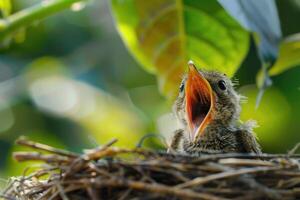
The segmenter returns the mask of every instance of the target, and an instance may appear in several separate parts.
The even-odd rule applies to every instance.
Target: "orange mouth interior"
[[[188,77],[185,90],[186,100],[186,108],[190,133],[190,139],[193,141],[197,139],[198,137],[202,135],[204,130],[211,120],[212,118],[212,111],[214,104],[214,99],[212,89],[209,83],[203,76],[196,68],[193,64],[189,63],[189,70]]]

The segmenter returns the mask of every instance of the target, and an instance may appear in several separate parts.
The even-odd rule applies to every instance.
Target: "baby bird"
[[[180,87],[180,91],[173,108],[175,116],[181,124],[183,128],[175,131],[169,150],[170,151],[182,151],[189,154],[214,153],[261,153],[260,147],[256,140],[255,134],[252,130],[255,123],[251,121],[244,123],[240,122],[239,117],[241,109],[240,104],[240,100],[241,96],[237,94],[230,79],[225,75],[215,71],[198,71],[192,61],[188,63],[189,69],[188,74],[184,77]]]

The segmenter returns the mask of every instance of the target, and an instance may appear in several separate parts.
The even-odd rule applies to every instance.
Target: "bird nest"
[[[10,182],[2,194],[2,198],[7,199],[60,200],[82,200],[115,199],[119,200],[126,199],[207,199],[211,200],[228,199],[300,199],[300,178],[299,161],[300,155],[294,154],[264,154],[260,155],[250,154],[207,154],[199,156],[190,156],[179,154],[170,154],[163,152],[158,152],[142,149],[128,149],[112,147],[113,141],[101,147],[87,151],[82,154],[78,154],[59,149],[24,139],[18,139],[17,144],[33,148],[35,152],[14,152],[14,158],[18,161],[42,161],[41,167],[29,175],[11,178]]]

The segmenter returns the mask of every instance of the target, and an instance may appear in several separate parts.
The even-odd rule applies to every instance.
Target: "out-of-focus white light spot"
[[[157,128],[160,134],[164,136],[166,140],[167,144],[169,144],[170,146],[172,135],[173,137],[174,132],[182,127],[179,122],[175,123],[173,123],[177,121],[177,120],[173,113],[168,113],[159,117],[157,121]]]
[[[75,11],[79,11],[83,9],[84,7],[85,9],[86,3],[84,2],[76,2],[78,3],[73,3],[71,6],[71,10],[77,12]]]
[[[78,119],[79,118],[83,118],[92,113],[95,112],[96,108],[96,98],[95,91],[89,90],[84,90],[89,88],[80,88],[80,94],[81,92],[80,99],[80,105],[76,114],[76,115],[73,116]]]
[[[96,91],[94,88],[82,83],[60,76],[53,76],[51,77],[38,79],[30,84],[29,92],[33,101],[37,106],[37,107],[46,112],[61,116],[69,117],[76,120],[83,118],[89,115],[95,111],[97,102],[96,97],[97,96]]]
[[[71,112],[75,109],[78,104],[78,94],[75,87],[72,82],[68,80],[58,76],[53,76],[55,77],[51,77],[40,79],[38,79],[31,84],[29,88],[29,91],[34,102],[38,107],[44,110],[58,115],[67,114]]]
[[[47,6],[52,2],[54,1],[52,0],[43,0],[41,3],[42,6]]]

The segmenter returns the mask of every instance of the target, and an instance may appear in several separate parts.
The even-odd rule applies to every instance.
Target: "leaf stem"
[[[34,22],[39,21],[54,14],[59,12],[72,6],[72,4],[82,1],[88,1],[86,0],[50,0],[46,1],[43,1],[33,6],[20,11],[4,19],[0,19],[0,41],[2,41],[7,38],[10,34],[17,32],[19,29],[34,23]]]

